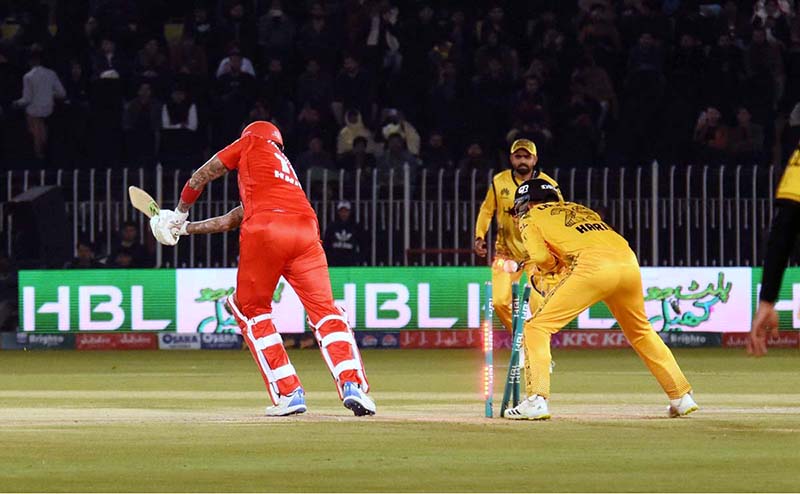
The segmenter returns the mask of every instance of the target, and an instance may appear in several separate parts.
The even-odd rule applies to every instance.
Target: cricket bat
[[[134,208],[145,214],[149,218],[159,214],[160,209],[159,206],[153,198],[145,191],[135,186],[130,186],[128,189],[130,201]]]

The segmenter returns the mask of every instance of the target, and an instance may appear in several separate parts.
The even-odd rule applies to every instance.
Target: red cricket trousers
[[[235,295],[229,301],[246,342],[260,370],[273,402],[277,403],[278,396],[289,394],[299,387],[301,383],[283,345],[282,340],[271,319],[273,294],[280,277],[284,276],[299,297],[307,313],[327,365],[332,373],[341,397],[341,387],[344,382],[358,382],[366,392],[368,385],[360,355],[351,331],[343,315],[334,305],[327,262],[320,240],[318,222],[314,216],[273,211],[264,211],[256,213],[244,221],[240,230],[240,256]]]

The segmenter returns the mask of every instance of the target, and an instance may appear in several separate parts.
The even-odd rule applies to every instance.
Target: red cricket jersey
[[[315,212],[308,201],[290,161],[276,145],[265,139],[252,135],[248,135],[237,140],[217,153],[217,157],[221,160],[225,167],[231,170],[238,169],[238,185],[244,212],[243,222],[256,212],[267,211],[284,212],[316,216]]]

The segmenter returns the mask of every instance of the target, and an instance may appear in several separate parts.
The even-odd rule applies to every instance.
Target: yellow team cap
[[[535,156],[537,155],[537,149],[535,144],[531,140],[525,139],[517,139],[512,143],[510,153],[511,154],[515,153],[518,150],[523,149],[527,151],[531,154]]]

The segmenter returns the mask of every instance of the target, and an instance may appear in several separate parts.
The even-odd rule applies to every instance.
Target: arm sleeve
[[[251,75],[255,78],[256,77],[256,73],[254,67],[252,63],[249,59],[245,58],[244,58],[242,62],[242,66],[241,71],[245,73],[247,73]]]
[[[526,249],[530,257],[530,261],[536,264],[543,271],[548,272],[553,270],[556,266],[557,262],[547,246],[539,228],[529,220],[523,218],[520,223],[521,236]]]
[[[487,191],[486,196],[482,204],[476,221],[475,232],[475,236],[478,238],[485,238],[495,210],[496,204],[493,182],[492,183]]]
[[[27,77],[23,77],[23,92],[22,97],[18,100],[16,102],[17,105],[23,107],[27,106],[31,103],[32,99],[32,90],[31,85],[30,78],[26,76]]]
[[[162,115],[161,113],[162,127],[164,129],[179,129],[181,124],[171,124],[170,121],[169,114],[165,103],[162,107]]]
[[[217,157],[227,169],[232,170],[238,168],[238,166],[243,146],[242,139],[238,139],[231,144],[227,146],[216,154]]]
[[[223,59],[222,59],[219,64],[215,73],[215,75],[217,79],[219,78],[226,73],[229,69],[229,58],[227,57]]]
[[[197,108],[195,104],[192,104],[189,110],[187,128],[192,131],[196,131],[198,127],[198,123]]]
[[[800,204],[789,201],[785,201],[780,204],[778,212],[771,226],[763,266],[762,285],[759,300],[774,303],[777,299],[785,269],[794,246],[796,234],[800,228]]]
[[[62,99],[66,97],[66,92],[59,78],[56,74],[53,74],[53,86],[54,96],[59,99]]]

